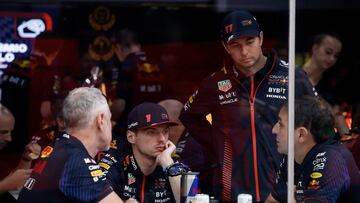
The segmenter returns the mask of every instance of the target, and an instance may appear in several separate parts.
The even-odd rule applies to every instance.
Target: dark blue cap
[[[128,130],[134,130],[157,126],[159,125],[166,124],[170,126],[177,126],[178,124],[177,122],[171,121],[170,122],[169,117],[167,111],[163,107],[158,104],[155,103],[145,102],[134,107],[130,113],[129,113],[127,122],[128,126]]]
[[[226,15],[224,18],[221,29],[221,37],[222,41],[227,42],[242,36],[259,36],[260,30],[259,24],[258,23],[255,17],[250,13],[247,11],[242,10],[238,11],[234,11]]]

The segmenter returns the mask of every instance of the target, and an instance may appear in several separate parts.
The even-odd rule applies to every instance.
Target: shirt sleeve
[[[341,155],[334,152],[325,152],[327,153],[322,152],[322,153],[317,154],[310,166],[313,167],[310,174],[308,174],[308,177],[303,177],[309,179],[308,183],[304,189],[304,198],[305,202],[310,201],[336,202],[340,195],[348,189],[350,185],[350,179],[347,167],[346,162]]]
[[[203,146],[210,148],[207,146],[212,146],[212,140],[210,136],[212,135],[211,130],[211,125],[205,117],[211,112],[211,89],[205,86],[206,80],[202,82],[201,87],[193,93],[185,104],[182,112],[179,118],[186,128],[195,139]]]
[[[276,178],[275,183],[271,192],[271,194],[275,200],[276,200],[279,202],[286,202],[287,200],[287,164],[286,159],[284,156],[283,159],[280,165],[280,167],[277,173],[276,174]]]
[[[114,188],[118,186],[121,181],[121,163],[116,159],[114,157],[111,153],[107,152],[101,159],[98,164],[102,167],[101,168],[106,176],[108,181],[111,185]]]
[[[295,97],[299,97],[305,95],[317,96],[318,94],[313,86],[310,81],[308,77],[302,68],[296,68],[295,71],[296,80],[295,81]]]
[[[90,157],[80,154],[75,154],[66,162],[62,176],[59,182],[59,188],[62,193],[68,198],[73,201],[78,202],[97,202],[101,200],[108,195],[113,191],[112,187],[107,183],[106,178],[101,169],[99,165]]]

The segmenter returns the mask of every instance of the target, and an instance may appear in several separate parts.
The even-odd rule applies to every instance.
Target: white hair
[[[73,90],[69,92],[63,103],[62,113],[65,126],[66,129],[73,129],[77,130],[87,128],[93,121],[99,112],[108,112],[109,110],[108,104],[106,99],[99,89],[95,88],[84,87],[80,87]]]

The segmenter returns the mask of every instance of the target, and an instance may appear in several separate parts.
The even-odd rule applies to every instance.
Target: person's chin
[[[157,156],[163,152],[165,150],[161,149],[155,149],[154,151],[154,155]]]
[[[251,58],[248,58],[241,60],[240,63],[241,64],[244,66],[246,66],[250,67],[254,64],[254,60]]]

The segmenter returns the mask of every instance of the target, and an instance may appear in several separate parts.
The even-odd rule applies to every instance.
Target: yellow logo
[[[94,170],[96,171],[92,171],[91,174],[92,177],[99,176],[103,175],[103,174],[102,170]]]
[[[53,149],[52,147],[48,146],[41,152],[41,158],[46,158],[47,157],[52,153]]]
[[[188,100],[190,104],[193,103],[194,99],[193,96],[190,96]]]
[[[99,166],[107,170],[111,167],[107,164],[105,163],[100,162],[102,163],[99,163]]]
[[[309,183],[309,185],[314,186],[319,185],[319,181],[313,180],[312,179]]]
[[[110,144],[110,148],[115,149],[117,149],[117,140],[112,140],[112,142]]]
[[[318,172],[314,172],[310,174],[310,177],[314,179],[316,179],[322,177],[322,174]]]
[[[137,67],[139,72],[142,71],[147,72],[145,73],[159,72],[160,70],[158,66],[159,65],[153,64],[146,62],[147,63],[137,64]]]

